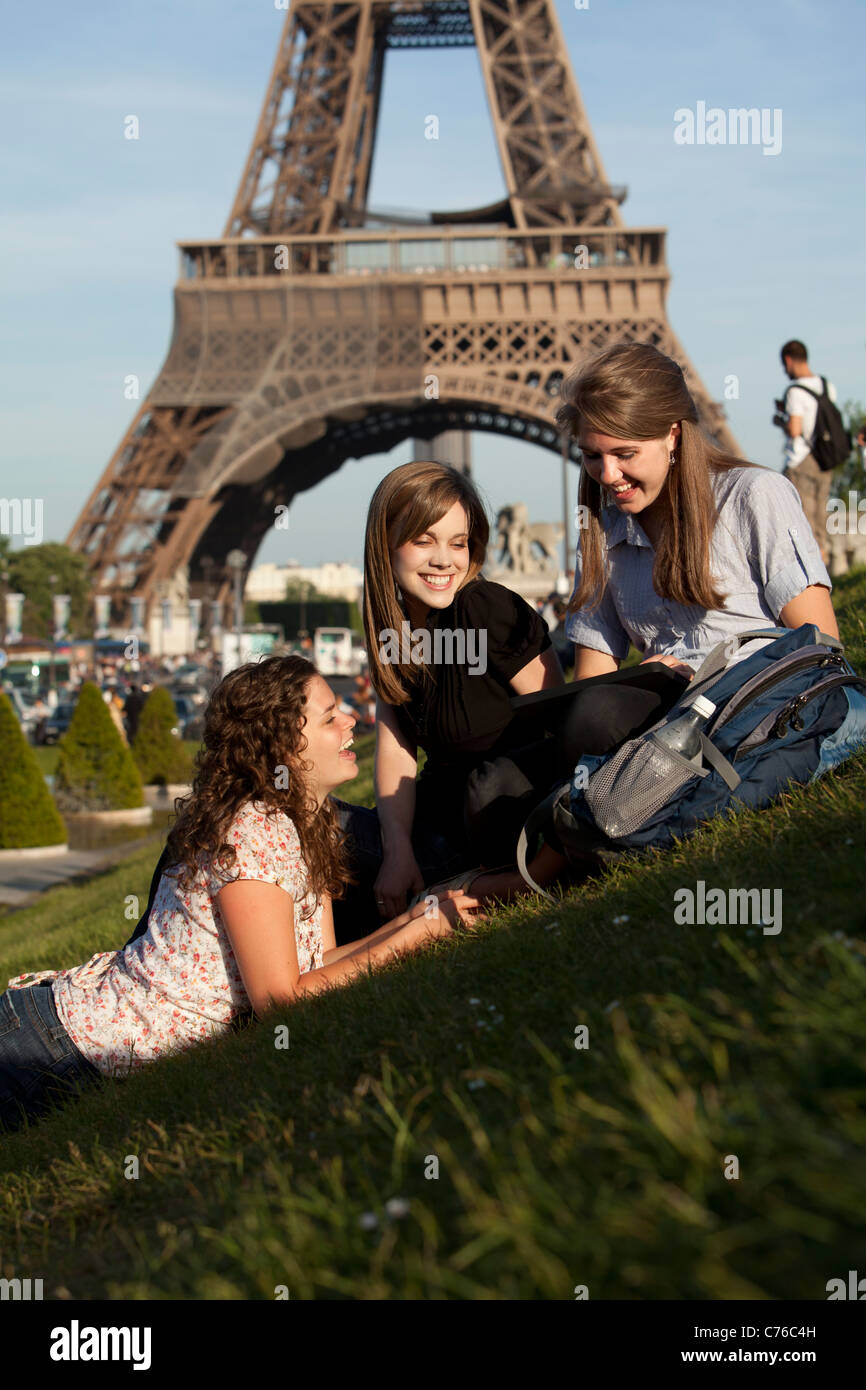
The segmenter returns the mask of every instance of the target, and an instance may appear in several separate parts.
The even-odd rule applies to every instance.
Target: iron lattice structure
[[[728,449],[737,446],[666,320],[668,279],[664,228],[626,228],[619,209],[625,191],[609,185],[569,63],[553,0],[356,0],[344,4],[292,0],[249,158],[222,239],[180,243],[181,268],[174,294],[175,326],[166,363],[68,537],[90,563],[94,592],[110,596],[113,622],[126,622],[132,596],[149,602],[182,574],[185,594],[225,593],[225,555],[239,547],[251,562],[278,509],[353,458],[386,450],[407,437],[431,438],[448,429],[481,429],[525,438],[560,452],[554,421],[560,380],[579,361],[618,341],[651,341],[682,363],[706,428]],[[404,219],[370,213],[367,200],[386,50],[390,48],[473,45],[478,51],[507,191],[502,202],[486,208]]]

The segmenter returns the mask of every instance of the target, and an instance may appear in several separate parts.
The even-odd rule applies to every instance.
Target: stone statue
[[[507,569],[514,575],[555,575],[558,570],[557,548],[562,541],[563,527],[561,523],[529,522],[527,504],[519,502],[500,508],[496,522],[496,542],[500,550],[495,561],[497,569]]]

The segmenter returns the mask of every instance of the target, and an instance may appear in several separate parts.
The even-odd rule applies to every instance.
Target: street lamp
[[[301,581],[300,604],[300,629],[298,634],[300,639],[307,635],[306,630],[306,601],[308,586],[307,581]]]
[[[5,647],[7,631],[6,624],[6,597],[8,590],[9,573],[7,561],[5,557],[0,557],[0,647]]]
[[[51,690],[56,694],[56,630],[54,618],[54,595],[57,582],[57,575],[53,573],[48,576],[48,581],[51,593],[51,609],[50,613],[51,633],[51,649],[50,682]]]
[[[237,665],[241,663],[241,639],[243,623],[243,576],[247,563],[247,558],[244,552],[239,549],[232,549],[226,557],[226,563],[233,576],[234,584],[234,619],[237,647]]]

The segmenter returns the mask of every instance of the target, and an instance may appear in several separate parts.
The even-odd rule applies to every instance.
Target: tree
[[[325,600],[331,596],[321,592],[312,581],[289,577],[286,581],[284,599],[290,601],[297,601],[302,600],[306,602]]]
[[[91,582],[84,558],[63,544],[52,542],[11,550],[7,537],[0,537],[0,557],[5,558],[8,568],[8,590],[25,594],[22,623],[25,632],[51,640],[54,630],[50,576],[55,575],[53,593],[70,595],[69,631],[79,636],[91,635],[93,628],[91,608]]]
[[[8,696],[0,691],[0,849],[16,849],[57,845],[67,842],[67,832],[38,764],[35,754],[25,738]]]
[[[137,732],[131,748],[143,782],[152,784],[187,783],[192,773],[192,760],[179,735],[174,732],[177,725],[177,713],[170,693],[163,687],[156,687],[149,695],[143,707]]]
[[[136,763],[114,724],[101,692],[95,684],[86,681],[82,686],[73,716],[66,734],[59,741],[59,758],[55,783],[55,794],[62,811],[94,811],[136,808],[144,804],[142,785]]]

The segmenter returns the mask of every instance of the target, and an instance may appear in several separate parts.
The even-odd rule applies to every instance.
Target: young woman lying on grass
[[[12,1129],[49,1108],[52,1101],[104,1076],[115,1077],[229,1028],[240,1014],[257,1013],[340,983],[452,933],[457,922],[469,926],[478,915],[478,900],[461,893],[443,894],[440,902],[401,913],[369,936],[336,948],[331,900],[350,882],[343,841],[329,793],[358,774],[355,756],[349,748],[356,716],[342,712],[326,683],[303,657],[275,657],[236,669],[221,682],[209,703],[193,791],[182,806],[167,845],[171,868],[162,874],[145,933],[119,951],[98,953],[80,967],[16,977],[0,997],[0,1128]]]

